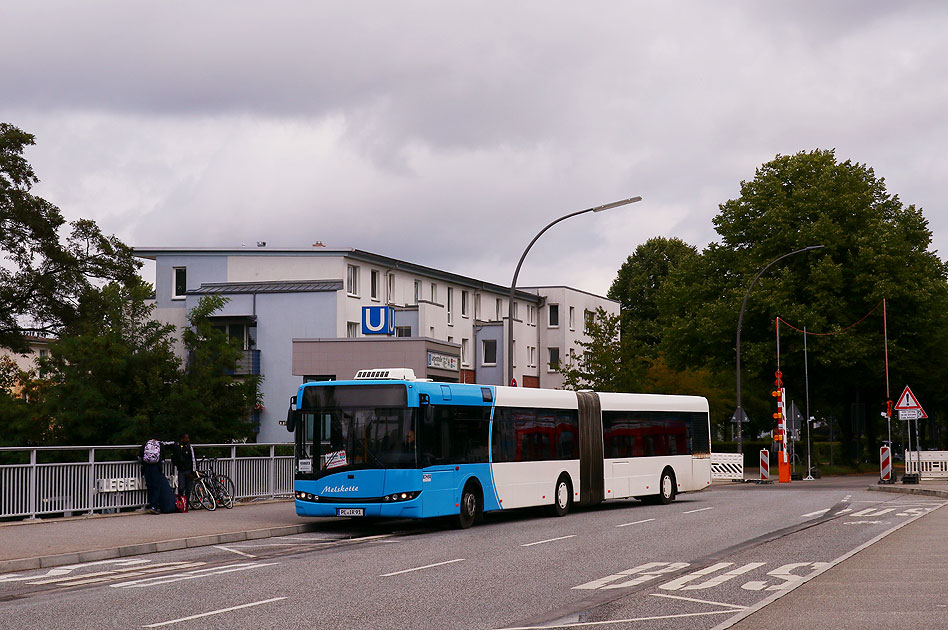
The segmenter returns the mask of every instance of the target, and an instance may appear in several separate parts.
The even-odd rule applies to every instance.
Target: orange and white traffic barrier
[[[769,480],[770,478],[769,466],[770,454],[768,449],[761,449],[760,454],[760,480]]]

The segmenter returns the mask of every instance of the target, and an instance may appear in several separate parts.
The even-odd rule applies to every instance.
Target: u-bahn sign
[[[395,325],[394,308],[390,306],[364,306],[362,309],[362,335],[394,335],[395,331]]]

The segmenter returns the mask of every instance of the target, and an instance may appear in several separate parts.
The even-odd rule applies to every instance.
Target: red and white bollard
[[[882,446],[880,449],[880,470],[881,480],[887,482],[891,481],[892,465],[891,454],[891,450],[889,446]]]
[[[761,449],[760,454],[760,480],[770,480],[769,466],[770,460],[770,453],[768,449]]]

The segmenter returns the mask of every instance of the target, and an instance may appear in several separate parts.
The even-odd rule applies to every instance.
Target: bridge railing
[[[146,489],[137,457],[141,446],[121,445],[117,446],[51,447],[20,448],[16,447],[0,447],[0,463],[0,472],[0,519],[33,518],[45,515],[107,513],[144,507],[147,502]],[[272,443],[268,444],[194,444],[197,458],[208,456],[216,457],[215,470],[230,477],[234,481],[238,500],[291,496],[293,492],[294,462],[291,444]],[[175,484],[174,468],[170,461],[166,460],[161,463],[164,474]]]

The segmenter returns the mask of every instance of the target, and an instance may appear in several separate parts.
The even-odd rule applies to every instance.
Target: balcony
[[[238,361],[234,375],[240,376],[245,375],[260,375],[260,350],[256,349],[242,350],[242,356]]]

